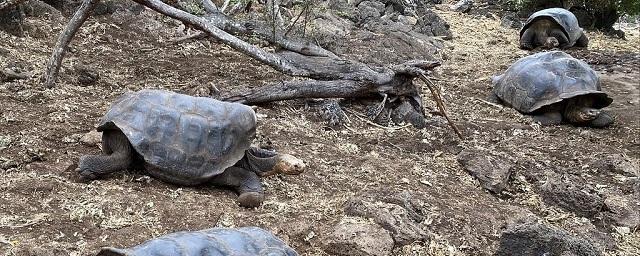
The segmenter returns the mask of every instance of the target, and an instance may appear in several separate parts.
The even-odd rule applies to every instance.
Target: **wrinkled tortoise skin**
[[[241,104],[224,102],[204,97],[195,97],[167,91],[146,89],[141,91],[127,93],[118,98],[112,105],[99,124],[98,131],[110,129],[120,129],[126,136],[137,153],[144,158],[145,162],[158,169],[153,175],[166,181],[188,185],[195,185],[206,181],[212,177],[221,173],[241,159],[255,137],[256,127],[256,114],[250,107]]]
[[[578,20],[574,14],[567,10],[562,8],[549,8],[534,13],[528,18],[520,32],[520,37],[522,37],[525,31],[537,21],[542,19],[546,19],[554,22],[560,25],[563,32],[569,41],[569,46],[573,46],[576,42],[583,34],[583,30],[579,26]]]
[[[173,233],[150,240],[131,248],[125,249],[120,249],[109,247],[103,248],[96,256],[297,256],[298,254],[291,248],[278,238],[269,232],[263,229],[255,227],[232,228],[216,228],[190,232],[179,232]]]
[[[597,73],[584,62],[560,51],[551,51],[534,54],[524,57],[512,64],[503,75],[494,77],[493,82],[494,86],[493,93],[507,105],[523,113],[532,113],[541,108],[579,95],[593,95],[595,99],[593,108],[602,108],[608,106],[613,101],[601,89],[601,85]]]

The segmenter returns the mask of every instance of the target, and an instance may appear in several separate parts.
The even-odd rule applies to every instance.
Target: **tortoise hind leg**
[[[534,115],[533,118],[534,120],[540,123],[544,126],[556,125],[561,124],[562,120],[562,114],[559,112],[548,112],[546,113],[541,114],[537,115]]]
[[[264,195],[261,182],[259,176],[254,172],[238,167],[229,167],[222,173],[212,178],[211,182],[213,185],[220,186],[231,187],[235,189],[239,196],[238,199],[238,203],[242,206],[251,208],[259,206],[264,200]]]
[[[583,32],[580,37],[581,38],[578,38],[575,44],[576,47],[587,47],[589,42],[589,41],[584,32],[583,30]]]
[[[133,152],[130,144],[126,136],[119,130],[108,130],[103,132],[102,139],[103,155],[86,155],[81,157],[78,164],[78,172],[83,179],[93,180],[103,175],[128,168],[132,161],[132,156]]]

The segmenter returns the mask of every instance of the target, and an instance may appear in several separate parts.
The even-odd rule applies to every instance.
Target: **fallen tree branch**
[[[382,98],[380,105],[394,115],[395,123],[410,123],[419,128],[425,127],[425,115],[420,92],[414,82],[416,76],[426,80],[425,74],[441,64],[436,61],[412,60],[404,63],[387,67],[372,67],[360,62],[341,58],[319,46],[288,40],[278,33],[274,34],[266,30],[240,24],[213,8],[217,8],[212,2],[206,3],[209,14],[205,17],[196,16],[168,5],[159,0],[132,0],[138,3],[167,16],[178,20],[201,31],[236,50],[269,66],[282,73],[292,76],[306,78],[298,80],[285,81],[249,90],[244,92],[227,94],[221,97],[222,100],[251,104],[257,104],[276,101],[304,98]],[[65,51],[72,37],[86,19],[90,11],[99,0],[85,0],[61,35],[55,48],[45,74],[45,84],[48,88],[53,85]],[[275,52],[268,52],[233,35],[256,35],[282,48]],[[449,119],[437,91],[432,90],[438,106],[459,136],[462,136]]]
[[[59,37],[43,77],[45,88],[51,88],[54,86],[57,75],[68,46],[77,31],[84,22],[100,0],[85,0],[78,9]]]

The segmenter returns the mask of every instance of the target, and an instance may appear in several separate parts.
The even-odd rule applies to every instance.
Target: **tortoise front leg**
[[[86,155],[81,157],[78,164],[78,172],[83,179],[92,180],[106,174],[122,170],[128,168],[132,162],[132,156],[133,152],[130,144],[126,136],[120,130],[108,130],[103,132],[102,139],[103,150],[104,154],[102,155]]]
[[[581,35],[577,40],[575,44],[576,47],[587,47],[589,42],[589,41],[584,32],[584,30]]]
[[[531,28],[527,28],[523,34],[520,39],[520,48],[526,50],[531,50],[535,48],[534,43],[534,41],[536,34],[534,29],[530,27]]]
[[[223,173],[212,178],[211,182],[213,185],[229,187],[235,189],[239,196],[237,200],[241,206],[251,208],[259,206],[264,200],[264,194],[261,182],[259,176],[254,172],[241,168],[233,166],[226,169]]]

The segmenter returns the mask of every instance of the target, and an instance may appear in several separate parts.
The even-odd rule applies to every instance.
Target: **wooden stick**
[[[439,90],[424,74],[420,74],[419,76],[421,80],[425,83],[431,92],[435,102],[441,113],[446,119],[448,123],[452,128],[458,136],[460,139],[464,139],[462,134],[455,124],[451,121],[446,112],[444,104]]]
[[[83,2],[74,15],[59,37],[48,64],[43,79],[45,88],[51,88],[55,85],[55,81],[68,46],[70,42],[80,27],[86,20],[94,8],[100,0],[84,0]]]

